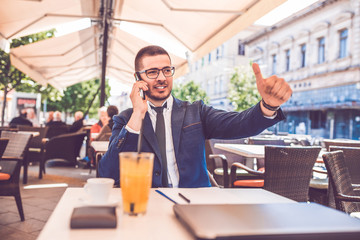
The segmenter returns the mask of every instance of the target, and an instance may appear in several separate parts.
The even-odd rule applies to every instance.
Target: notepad
[[[285,203],[277,204],[210,204],[206,205],[200,204],[188,205],[190,204],[183,205],[177,204],[172,207],[176,216],[193,235],[198,239],[254,239],[258,240],[267,239],[297,239],[301,240],[312,239],[360,239],[360,221],[351,217],[344,213],[318,204],[296,203]]]

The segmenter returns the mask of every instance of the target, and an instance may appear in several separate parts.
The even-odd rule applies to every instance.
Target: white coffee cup
[[[90,196],[90,202],[94,204],[104,204],[108,203],[109,198],[111,189],[113,188],[114,183],[114,179],[108,178],[89,178],[86,183],[84,187],[85,192]]]

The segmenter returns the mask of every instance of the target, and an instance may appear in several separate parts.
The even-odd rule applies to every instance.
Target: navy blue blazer
[[[213,138],[222,139],[232,139],[248,137],[259,134],[264,130],[285,118],[283,112],[279,109],[275,119],[269,119],[264,117],[258,104],[242,112],[231,112],[220,110],[204,104],[202,100],[192,103],[179,100],[174,97],[171,120],[173,142],[176,160],[179,172],[179,187],[189,188],[196,187],[209,187],[210,183],[207,171],[205,156],[205,140]],[[108,150],[99,163],[99,176],[112,178],[119,184],[119,153],[128,151],[133,152],[137,152],[137,145],[138,135],[127,131],[125,127],[132,113],[132,108],[124,111],[118,115],[113,117],[114,124]],[[146,113],[144,121],[142,152],[153,152],[155,155],[153,172],[152,187],[162,187],[161,157],[155,133],[148,113]]]

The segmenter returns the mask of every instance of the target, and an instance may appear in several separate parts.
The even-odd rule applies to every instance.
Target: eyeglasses
[[[171,66],[171,67],[168,66],[161,69],[155,68],[154,68],[141,71],[137,72],[140,73],[145,73],[148,78],[151,79],[156,79],[159,75],[160,71],[162,71],[162,72],[165,77],[169,77],[173,76],[175,71],[175,67]]]

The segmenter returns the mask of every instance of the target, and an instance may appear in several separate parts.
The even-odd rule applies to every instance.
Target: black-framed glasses
[[[151,79],[156,79],[159,75],[160,71],[162,71],[162,72],[165,77],[169,77],[173,76],[175,71],[175,67],[171,66],[168,66],[161,69],[155,68],[148,69],[146,70],[140,71],[137,73],[145,73],[148,78]]]

